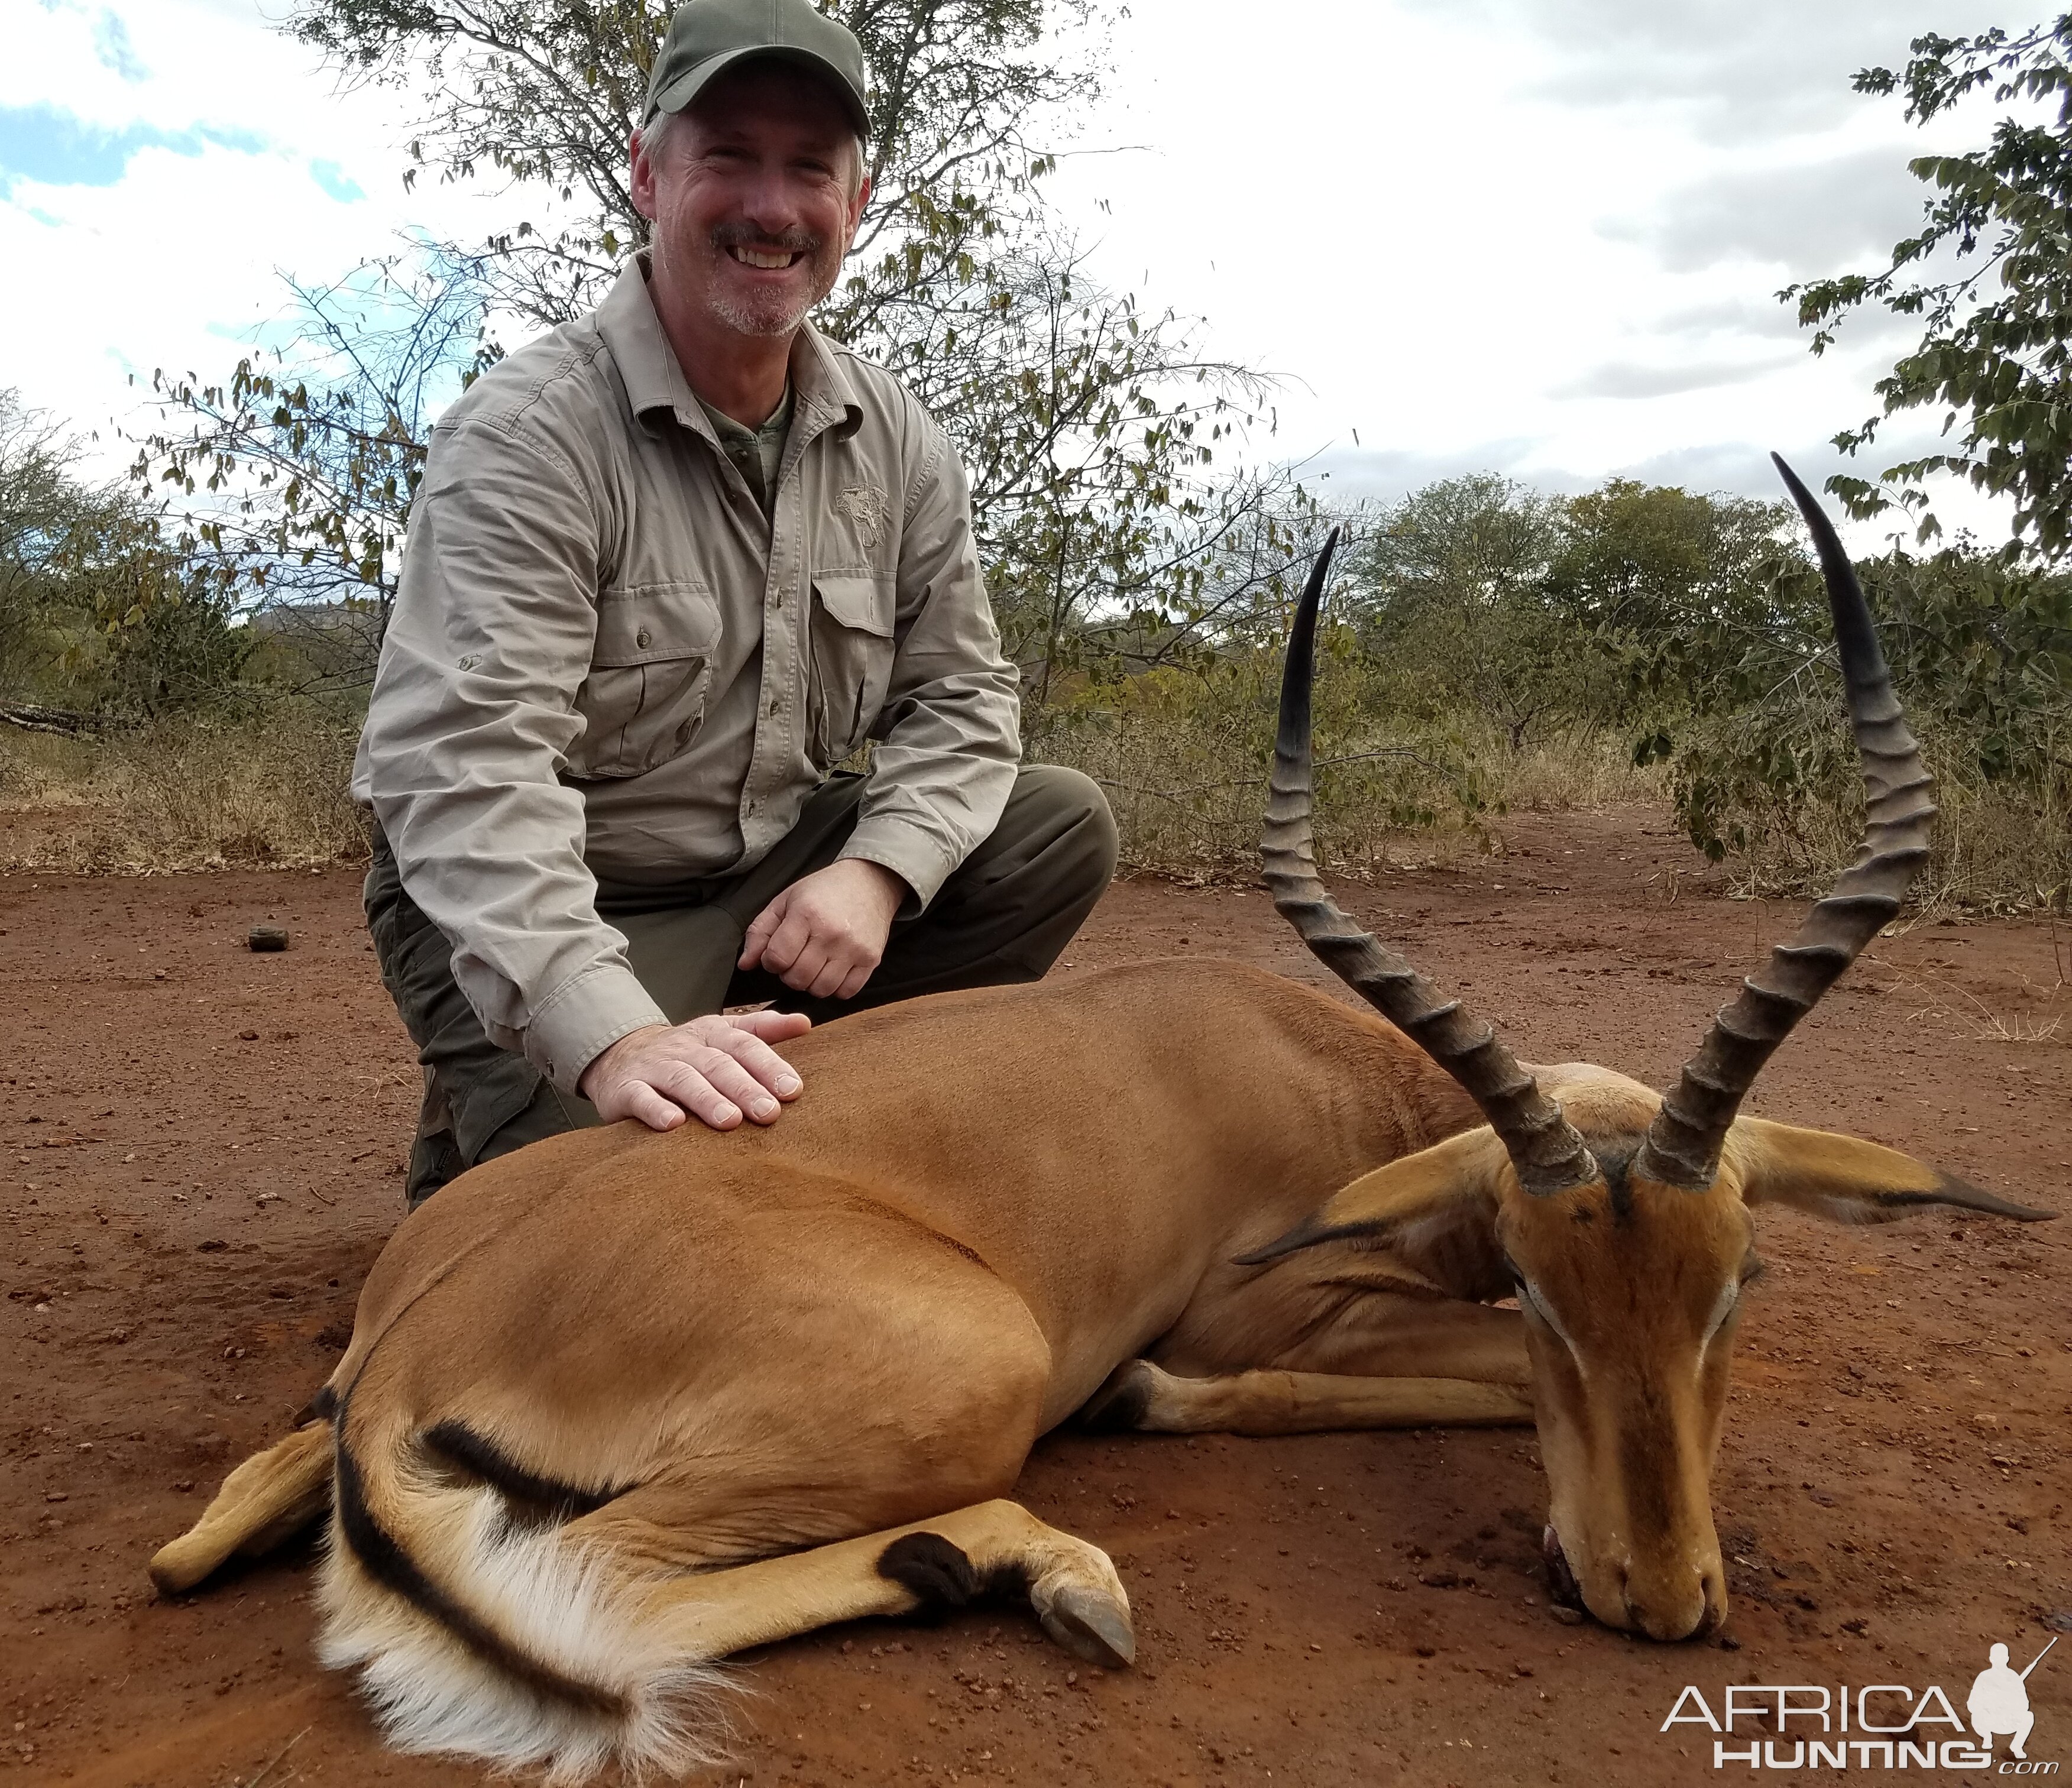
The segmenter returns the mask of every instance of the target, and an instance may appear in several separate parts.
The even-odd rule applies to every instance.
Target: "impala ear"
[[[1781,1203],[1837,1223],[1879,1225],[1935,1207],[1956,1208],[2024,1221],[2050,1221],[2058,1213],[2014,1204],[1900,1153],[1858,1138],[1741,1116],[1733,1124],[1723,1153],[1725,1163],[1739,1178],[1745,1204]]]
[[[1299,1251],[1331,1243],[1348,1243],[1362,1252],[1385,1252],[1441,1288],[1481,1280],[1496,1255],[1493,1227],[1508,1157],[1493,1130],[1483,1126],[1370,1172],[1335,1194],[1320,1210],[1264,1247],[1235,1257],[1236,1265],[1264,1265]]]

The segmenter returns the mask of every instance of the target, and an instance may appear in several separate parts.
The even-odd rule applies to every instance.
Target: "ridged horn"
[[[1285,663],[1275,757],[1262,849],[1264,878],[1277,910],[1326,966],[1417,1043],[1468,1092],[1506,1148],[1523,1187],[1538,1196],[1596,1179],[1598,1168],[1579,1134],[1487,1026],[1457,1001],[1445,999],[1407,960],[1360,929],[1330,898],[1316,873],[1314,858],[1311,724],[1315,626],[1319,602],[1341,531],[1334,528],[1313,569],[1297,606]]]
[[[1792,1030],[1893,915],[1929,850],[1931,780],[1897,699],[1868,606],[1845,550],[1815,498],[1780,457],[1771,456],[1813,535],[1827,590],[1853,734],[1861,758],[1867,799],[1867,832],[1856,860],[1787,943],[1775,947],[1766,969],[1745,980],[1740,997],[1719,1012],[1698,1053],[1684,1067],[1677,1086],[1667,1094],[1634,1159],[1635,1174],[1696,1190],[1712,1186],[1729,1126],[1761,1069]]]

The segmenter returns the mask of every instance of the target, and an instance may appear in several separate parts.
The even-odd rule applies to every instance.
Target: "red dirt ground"
[[[739,1762],[713,1783],[989,1782],[1654,1785],[1718,1779],[1704,1727],[1660,1728],[1688,1683],[1719,1710],[1726,1683],[1939,1683],[1959,1709],[1991,1641],[2008,1642],[2017,1667],[2071,1622],[2072,1223],[2030,1227],[1937,1217],[1866,1235],[1774,1215],[1762,1224],[1771,1272],[1745,1321],[1715,1506],[1729,1555],[1733,1609],[1725,1642],[1657,1648],[1553,1617],[1536,1556],[1544,1487],[1526,1430],[1274,1440],[1060,1437],[1041,1445],[1022,1486],[1031,1507],[1112,1552],[1137,1607],[1141,1668],[1111,1675],[1077,1667],[1004,1605],[934,1628],[836,1629],[751,1658]],[[197,1514],[228,1465],[279,1436],[344,1344],[360,1279],[401,1215],[400,1159],[417,1104],[417,1073],[364,943],[351,873],[0,882],[0,973],[13,990],[0,1095],[6,1218],[0,1507],[0,1781],[208,1788],[462,1783],[475,1772],[386,1753],[343,1682],[314,1664],[306,1550],[171,1604],[150,1596],[143,1562]],[[1528,1056],[1593,1058],[1663,1083],[1738,975],[1794,920],[1794,907],[1725,901],[1659,821],[1616,814],[1517,821],[1506,857],[1346,889],[1346,903],[1503,1024]],[[2062,1207],[2072,1153],[2072,943],[2045,923],[1924,923],[1880,943],[1774,1063],[1758,1100],[1770,1116],[1857,1129],[2024,1200]],[[1324,980],[1257,893],[1137,880],[1115,888],[1069,957],[1075,968],[1154,955],[1231,954]],[[2072,1643],[2032,1677],[2035,1759],[2072,1757]],[[293,929],[286,954],[249,955],[247,927],[272,916]]]

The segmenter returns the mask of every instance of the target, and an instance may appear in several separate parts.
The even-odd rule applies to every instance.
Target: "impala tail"
[[[725,1675],[648,1596],[642,1574],[601,1537],[580,1537],[568,1526],[608,1496],[542,1481],[472,1430],[448,1421],[424,1431],[384,1400],[364,1417],[352,1405],[373,1403],[364,1383],[337,1412],[335,1510],[319,1599],[324,1619],[319,1655],[329,1667],[355,1670],[388,1741],[406,1752],[465,1754],[507,1770],[539,1769],[549,1785],[583,1782],[615,1764],[629,1779],[676,1777],[718,1760],[727,1731],[717,1695]]]

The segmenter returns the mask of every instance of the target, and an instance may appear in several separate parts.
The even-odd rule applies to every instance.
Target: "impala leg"
[[[674,1626],[690,1654],[712,1659],[843,1622],[869,1617],[896,1617],[958,1609],[986,1593],[1013,1589],[1026,1594],[1046,1633],[1075,1656],[1112,1668],[1130,1663],[1134,1646],[1127,1597],[1108,1556],[1088,1543],[1046,1525],[1012,1500],[995,1499],[919,1522],[770,1560],[691,1575],[649,1579],[642,1593],[650,1615]],[[580,1528],[613,1552],[611,1529],[599,1513],[567,1529],[572,1538]],[[642,1494],[637,1490],[610,1506],[633,1505]]]
[[[1240,1317],[1256,1315],[1256,1366],[1228,1371],[1230,1340],[1211,1326],[1211,1342],[1190,1335],[1186,1321],[1161,1346],[1161,1363],[1138,1359],[1120,1366],[1079,1413],[1083,1426],[1171,1432],[1229,1432],[1254,1436],[1387,1428],[1523,1424],[1533,1420],[1531,1367],[1519,1312],[1462,1300],[1406,1296],[1325,1282],[1310,1285],[1248,1286],[1242,1294],[1260,1302]]]
[[[1224,1432],[1258,1437],[1315,1432],[1433,1426],[1511,1425],[1532,1422],[1533,1406],[1527,1387],[1458,1379],[1373,1377],[1267,1369],[1201,1379],[1174,1375],[1140,1358],[1120,1367],[1078,1414],[1081,1426],[1174,1433]]]
[[[331,1423],[321,1420],[309,1423],[276,1445],[248,1459],[229,1474],[199,1522],[188,1532],[162,1548],[149,1563],[150,1576],[161,1593],[172,1596],[192,1587],[236,1553],[257,1556],[275,1548],[324,1515],[330,1506],[334,1452]]]
[[[1258,1359],[1255,1363],[1300,1374],[1466,1379],[1523,1388],[1531,1384],[1532,1372],[1520,1313],[1467,1301],[1371,1294],[1350,1298],[1334,1316]],[[1185,1370],[1185,1361],[1166,1356],[1161,1348],[1161,1363]]]

